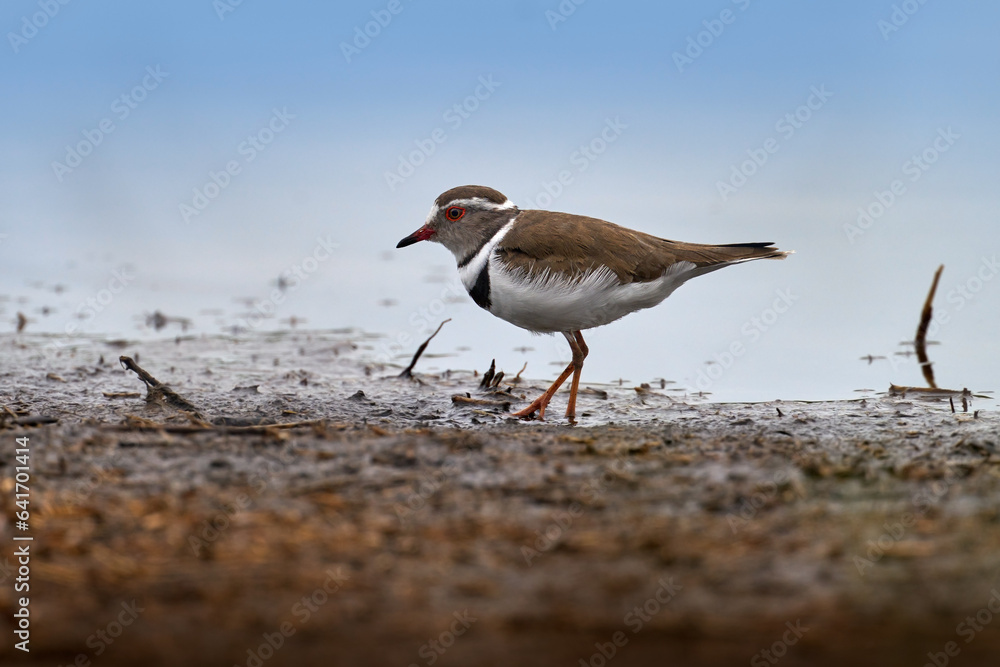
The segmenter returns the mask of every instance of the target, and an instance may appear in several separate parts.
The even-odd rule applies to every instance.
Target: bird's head
[[[397,249],[425,240],[437,241],[449,249],[459,259],[477,251],[495,232],[520,212],[516,206],[503,194],[489,187],[469,185],[453,188],[438,196],[423,226],[397,243]]]

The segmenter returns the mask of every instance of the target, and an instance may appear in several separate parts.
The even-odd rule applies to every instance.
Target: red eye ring
[[[461,207],[454,206],[448,208],[445,212],[445,216],[448,220],[452,221],[456,221],[460,219],[465,215],[466,209]]]

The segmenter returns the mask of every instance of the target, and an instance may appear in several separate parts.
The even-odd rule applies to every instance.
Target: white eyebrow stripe
[[[516,208],[515,204],[509,199],[500,204],[484,198],[477,197],[475,198],[466,198],[453,200],[448,202],[447,206],[459,205],[458,206],[474,204],[490,210],[507,210]],[[436,204],[431,212],[435,214],[440,210]]]

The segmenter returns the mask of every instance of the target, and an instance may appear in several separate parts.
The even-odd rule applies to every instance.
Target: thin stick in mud
[[[411,379],[412,377],[412,371],[420,357],[422,355],[430,341],[435,337],[446,323],[451,321],[451,317],[440,323],[432,335],[420,345],[410,363],[397,377]]]
[[[527,362],[524,362],[524,364],[518,372],[511,382],[511,384],[517,384],[520,380],[522,373],[526,370]]]
[[[926,337],[928,328],[932,319],[933,309],[932,304],[944,265],[942,263],[935,273],[930,290],[924,304],[914,343],[916,352],[924,377],[930,388],[937,388],[932,367],[929,361],[926,349]]]
[[[480,389],[485,390],[489,388],[494,378],[495,374],[495,359],[493,359],[489,368],[483,375],[482,380],[480,384]]]
[[[119,360],[124,369],[134,371],[147,387],[147,401],[159,399],[176,409],[193,413],[200,418],[200,411],[192,404],[168,387],[164,385],[141,367],[132,359],[132,358],[122,355]]]

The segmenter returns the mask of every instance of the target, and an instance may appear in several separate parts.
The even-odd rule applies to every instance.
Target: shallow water
[[[232,335],[179,334],[169,339],[150,340],[37,334],[8,335],[0,340],[0,355],[9,399],[23,392],[58,412],[99,417],[109,405],[94,392],[99,385],[101,392],[130,392],[143,385],[117,361],[120,354],[134,358],[140,366],[202,408],[205,415],[227,416],[216,405],[229,405],[228,392],[238,392],[249,407],[293,400],[300,417],[353,420],[375,419],[401,426],[483,427],[514,420],[507,414],[525,405],[547,388],[548,382],[508,372],[496,389],[484,390],[479,386],[486,369],[433,371],[433,367],[454,359],[428,359],[428,351],[417,360],[412,381],[397,377],[406,363],[380,363],[379,350],[385,337],[353,329],[321,331],[254,332]],[[690,391],[664,380],[647,384],[582,382],[575,425],[583,427],[615,424],[641,426],[691,418],[706,419],[716,402],[711,394]],[[865,390],[844,401],[831,403],[799,401],[736,402],[728,404],[730,410],[743,406],[757,417],[780,417],[794,406],[806,406],[820,418],[828,419],[853,406],[862,411],[877,405],[901,412],[920,404],[929,414],[995,416],[994,399],[982,395],[969,398],[963,408],[963,399],[913,394],[892,397],[887,391]],[[563,412],[568,394],[568,382],[551,402],[546,421],[565,425]],[[66,384],[93,384],[90,391],[74,392]],[[833,413],[822,406],[835,405]],[[426,348],[433,351],[436,338]]]
[[[428,348],[418,370],[432,374],[452,370],[485,370],[493,359],[510,376],[526,365],[524,377],[553,379],[569,360],[568,347],[561,336],[534,336],[478,310],[457,283],[451,266],[438,266],[421,281],[409,280],[394,261],[380,261],[376,270],[385,274],[380,282],[351,282],[333,265],[292,286],[262,279],[250,266],[227,276],[224,286],[172,280],[154,266],[140,270],[107,257],[96,264],[74,265],[17,288],[0,299],[0,316],[13,329],[18,311],[29,317],[24,331],[56,335],[48,344],[74,346],[79,336],[149,342],[181,335],[229,335],[238,338],[265,332],[274,334],[345,327],[369,331],[364,352],[369,363],[405,365],[417,347],[445,318],[451,318]],[[890,384],[921,386],[924,382],[910,347],[899,342],[911,338],[920,303],[914,305],[912,319],[851,330],[849,336],[824,340],[796,334],[814,329],[796,310],[796,291],[754,297],[755,305],[737,303],[679,331],[670,319],[694,307],[700,295],[686,285],[662,305],[585,334],[591,350],[582,376],[585,385],[634,387],[667,383],[667,395],[702,394],[712,400],[737,401],[850,399],[886,390]],[[972,331],[976,346],[953,342],[929,347],[940,386],[992,393],[996,379],[996,357],[981,349],[981,331]],[[932,337],[965,333],[952,327],[932,326]],[[717,277],[738,280],[744,267],[732,267]],[[782,269],[796,259],[770,263]],[[948,315],[946,302],[938,315]]]

